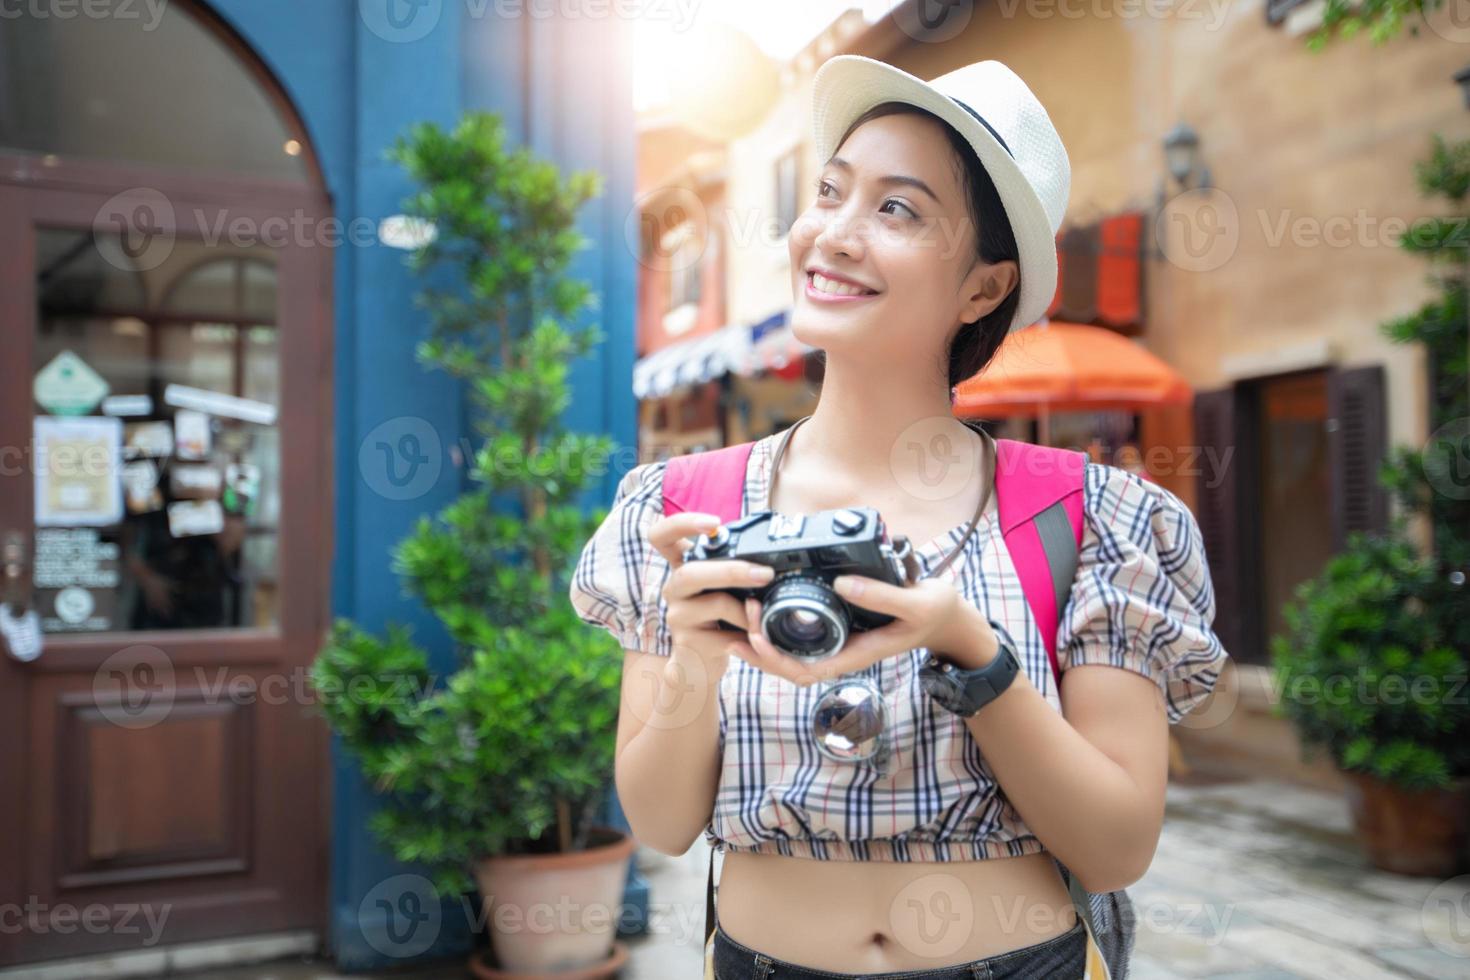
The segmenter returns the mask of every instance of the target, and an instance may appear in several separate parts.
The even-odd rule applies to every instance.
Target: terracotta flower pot
[[[499,856],[480,861],[474,867],[496,963],[487,976],[607,976],[595,968],[616,969],[619,953],[627,953],[615,939],[634,838],[614,828],[601,826],[593,828],[588,849],[556,854]]]
[[[1380,869],[1402,874],[1448,878],[1470,869],[1470,779],[1462,778],[1446,789],[1411,791],[1365,773],[1341,770],[1347,782],[1347,795],[1356,835],[1372,864]]]

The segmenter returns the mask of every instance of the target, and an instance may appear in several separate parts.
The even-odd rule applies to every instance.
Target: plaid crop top
[[[721,777],[705,839],[717,850],[779,854],[826,860],[913,861],[976,860],[1041,852],[1044,848],[1009,804],[963,720],[932,703],[916,678],[927,651],[919,648],[881,660],[862,670],[884,692],[893,757],[887,777],[868,762],[835,762],[819,754],[806,723],[821,685],[803,688],[733,657],[720,683]],[[1119,467],[1088,462],[1085,469],[1083,534],[1078,571],[1057,632],[1058,667],[1101,663],[1141,673],[1161,685],[1170,724],[1176,723],[1213,690],[1227,655],[1211,627],[1216,603],[1197,522],[1182,501],[1170,491]],[[607,518],[584,547],[570,580],[570,598],[581,619],[609,630],[624,648],[671,655],[661,591],[671,567],[647,541],[647,528],[662,516],[663,461],[637,465],[622,478]],[[1046,650],[1002,538],[994,496],[962,553],[940,574],[1009,633],[1031,683],[1058,712],[1062,709]],[[766,509],[769,469],[779,432],[755,442],[747,466],[742,515]],[[965,523],[914,549],[925,574],[961,540]]]

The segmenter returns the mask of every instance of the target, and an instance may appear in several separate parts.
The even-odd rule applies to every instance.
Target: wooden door
[[[23,927],[0,929],[0,965],[249,933],[324,927],[326,879],[327,743],[304,680],[327,623],[330,508],[329,251],[308,233],[328,216],[325,201],[299,188],[76,164],[50,168],[38,157],[0,159],[0,330],[5,352],[0,364],[0,547],[25,560],[11,567],[4,595],[26,598],[44,625],[42,653],[26,663],[0,651],[0,907],[22,911]]]

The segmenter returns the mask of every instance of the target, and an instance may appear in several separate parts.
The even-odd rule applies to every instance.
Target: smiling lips
[[[830,278],[817,271],[809,271],[806,276],[806,296],[824,302],[847,302],[871,298],[879,294],[876,291],[838,279]]]

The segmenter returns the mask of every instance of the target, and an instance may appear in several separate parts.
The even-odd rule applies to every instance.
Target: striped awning
[[[801,361],[807,354],[816,349],[795,337],[788,324],[782,323],[765,332],[752,345],[736,372],[744,376],[750,376],[769,371],[780,372]]]
[[[792,336],[788,321],[789,310],[782,310],[755,324],[732,324],[710,333],[660,349],[634,363],[633,390],[638,399],[662,397],[683,386],[703,383],[726,373],[747,377],[765,373],[792,370],[813,348]]]
[[[633,374],[633,392],[638,399],[661,397],[680,387],[704,382],[733,370],[743,362],[751,343],[751,327],[745,324],[731,324],[713,332],[662,348],[636,361]]]

